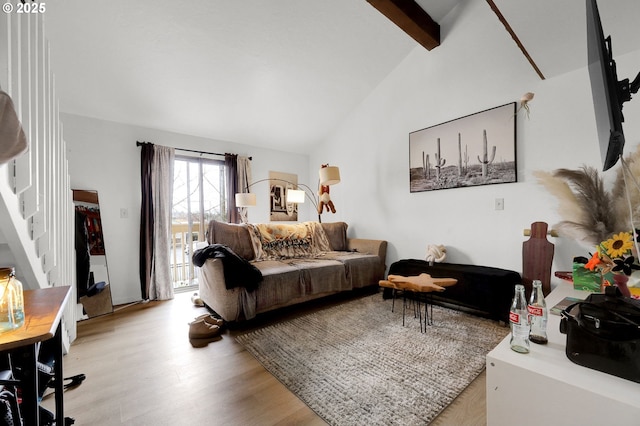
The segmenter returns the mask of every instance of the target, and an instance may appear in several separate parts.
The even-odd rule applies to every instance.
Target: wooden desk
[[[4,353],[11,353],[13,362],[18,361],[23,371],[24,378],[21,383],[23,401],[21,407],[24,425],[39,425],[38,385],[38,374],[37,365],[38,343],[55,338],[54,370],[56,387],[55,391],[56,425],[64,425],[62,355],[61,320],[62,314],[71,292],[69,286],[24,291],[25,321],[21,328],[0,334],[0,351]]]

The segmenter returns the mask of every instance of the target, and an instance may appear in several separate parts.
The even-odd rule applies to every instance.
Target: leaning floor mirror
[[[78,316],[79,320],[91,318],[113,312],[113,308],[107,262],[102,229],[102,222],[100,212],[100,208],[97,191],[83,190],[73,190],[73,198],[75,209],[75,234],[77,302],[82,309]]]

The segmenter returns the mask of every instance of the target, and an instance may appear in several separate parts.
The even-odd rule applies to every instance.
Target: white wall
[[[523,230],[536,221],[545,221],[552,225],[560,220],[555,210],[556,202],[532,177],[532,171],[579,167],[584,164],[600,167],[600,161],[587,68],[541,81],[484,0],[471,0],[463,3],[442,21],[443,45],[429,52],[419,46],[402,62],[310,157],[310,177],[314,179],[318,163],[328,162],[341,167],[342,182],[330,190],[338,211],[333,219],[349,222],[351,236],[386,239],[389,243],[387,265],[401,258],[424,258],[427,244],[444,244],[448,249],[448,262],[493,266],[521,271]],[[517,155],[518,183],[492,185],[414,193],[409,193],[409,132],[421,129],[520,99],[521,95],[528,91],[535,92],[529,120],[523,112],[517,116]],[[571,257],[586,254],[586,249],[569,240],[549,237],[556,247],[554,270],[571,270]],[[640,99],[625,105],[627,144],[626,152],[631,152],[640,138]],[[618,58],[619,77],[634,77],[640,68],[640,51]],[[504,211],[494,211],[495,198],[504,198]],[[616,174],[613,170],[604,174],[608,178]]]
[[[136,146],[136,141],[146,141],[161,145],[211,152],[230,153],[252,156],[253,180],[268,178],[270,170],[298,174],[300,183],[307,174],[308,157],[303,155],[287,153],[227,142],[206,139],[94,119],[68,114],[62,114],[67,145],[72,189],[98,190],[105,243],[114,304],[122,304],[141,299],[138,268],[139,262],[140,187],[140,148]],[[266,182],[255,186],[250,190],[258,195],[258,205],[250,209],[249,218],[251,222],[267,222],[269,218],[268,198],[269,188]],[[120,218],[120,209],[128,209],[128,218]]]
[[[115,304],[140,300],[138,275],[140,182],[138,139],[163,145],[215,152],[229,152],[253,156],[253,180],[267,178],[270,170],[298,174],[300,182],[315,186],[319,164],[325,163],[340,166],[343,181],[330,189],[337,209],[337,214],[323,214],[323,222],[343,220],[349,223],[349,236],[384,239],[389,242],[387,265],[401,258],[424,258],[427,244],[445,244],[448,249],[448,261],[499,267],[521,271],[523,230],[535,221],[545,221],[552,225],[560,219],[555,210],[556,202],[532,177],[532,171],[600,164],[587,68],[541,81],[483,0],[465,1],[441,22],[443,46],[429,52],[418,46],[310,156],[266,150],[256,147],[200,138],[63,114],[68,147],[72,187],[99,190],[105,233],[105,239]],[[522,112],[517,118],[517,140],[518,183],[483,186],[416,193],[409,193],[409,171],[408,136],[410,132],[517,100],[527,91],[535,92],[529,120]],[[562,238],[549,238],[556,246],[554,270],[569,270],[572,256],[585,254],[588,248]],[[633,150],[640,139],[640,99],[625,105],[627,145],[626,152]],[[252,223],[269,221],[267,200],[268,188],[265,182],[251,189],[258,194],[259,205],[249,210]],[[639,51],[617,58],[619,78],[634,77],[640,68]],[[316,216],[307,202],[301,209],[300,220],[314,220]],[[504,211],[494,210],[494,198],[504,198]],[[128,209],[129,218],[120,219],[120,208]],[[612,170],[604,175],[609,180],[616,172]]]

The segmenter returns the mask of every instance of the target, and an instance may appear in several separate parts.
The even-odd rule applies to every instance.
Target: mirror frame
[[[105,283],[103,289],[94,294],[80,296],[78,284],[78,275],[76,271],[76,281],[77,303],[83,307],[78,316],[79,320],[88,319],[114,312],[111,291],[111,286],[104,240],[98,192],[93,190],[85,190],[73,189],[73,196],[74,207],[76,214],[76,219],[79,212],[84,214],[88,233],[87,238],[89,257],[89,272],[91,278],[104,264],[104,272],[96,279],[98,286],[101,282]],[[79,255],[76,247],[76,267],[79,268]],[[76,227],[76,238],[78,238],[78,227]]]

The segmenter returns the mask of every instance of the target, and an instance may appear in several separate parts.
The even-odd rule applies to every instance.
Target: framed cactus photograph
[[[409,133],[410,192],[418,192],[461,187],[517,182],[516,147],[516,103],[514,102]]]

